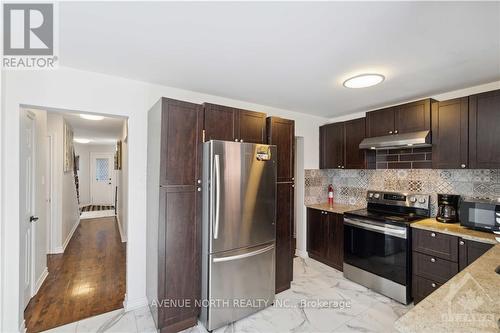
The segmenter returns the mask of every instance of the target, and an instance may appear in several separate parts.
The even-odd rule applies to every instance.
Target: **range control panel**
[[[430,207],[430,195],[420,194],[412,194],[392,192],[376,191],[367,191],[367,202],[391,205],[411,207],[426,209],[428,210]]]

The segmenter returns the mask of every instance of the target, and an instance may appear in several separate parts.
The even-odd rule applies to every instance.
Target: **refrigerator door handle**
[[[246,258],[261,254],[269,251],[273,249],[274,249],[274,244],[261,249],[252,252],[231,256],[218,258],[214,258],[213,261],[215,263],[219,262],[223,262],[237,260]]]
[[[220,166],[219,155],[215,154],[217,155],[214,155],[214,165],[216,182],[215,199],[215,218],[214,235],[214,239],[218,238],[219,221],[220,199]]]

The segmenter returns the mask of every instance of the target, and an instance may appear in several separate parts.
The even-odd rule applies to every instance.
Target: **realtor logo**
[[[55,32],[54,19],[54,3],[8,3],[3,5],[3,50],[4,48],[2,63],[4,68],[11,69],[52,69],[57,58],[54,53]]]

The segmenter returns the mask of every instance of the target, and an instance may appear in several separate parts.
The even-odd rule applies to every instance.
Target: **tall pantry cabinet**
[[[150,110],[148,116],[147,202],[147,296],[156,326],[163,333],[179,331],[196,325],[199,309],[195,303],[200,297],[200,249],[201,211],[201,170],[203,115],[203,109],[201,105],[165,98],[161,98]],[[186,306],[169,306],[165,302],[185,302]]]

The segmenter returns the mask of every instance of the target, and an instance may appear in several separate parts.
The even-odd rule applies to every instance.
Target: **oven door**
[[[406,227],[401,227],[345,216],[344,221],[344,262],[351,265],[402,285],[408,285],[410,272],[409,250],[408,232]]]

